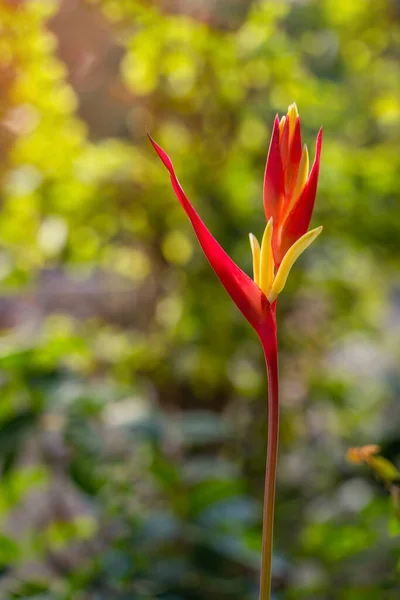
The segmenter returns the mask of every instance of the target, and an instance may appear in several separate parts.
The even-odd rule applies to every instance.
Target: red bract
[[[151,143],[169,172],[173,189],[190,220],[197,237],[205,254],[216,274],[227,291],[244,316],[259,334],[273,325],[270,303],[256,283],[236,265],[212,235],[203,222],[185,194],[176,176],[171,160],[155,141],[149,136]]]

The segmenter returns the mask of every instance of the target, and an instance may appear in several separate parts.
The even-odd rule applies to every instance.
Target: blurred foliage
[[[260,236],[263,227],[262,178],[273,116],[297,100],[305,139],[311,149],[320,124],[324,126],[324,149],[314,225],[324,224],[324,234],[295,268],[280,300],[282,412],[275,537],[274,585],[277,599],[395,600],[400,592],[400,546],[385,490],[344,461],[347,447],[378,442],[385,457],[399,467],[400,248],[399,244],[400,108],[400,3],[396,0],[304,0],[190,2],[122,0],[0,0],[0,282],[0,391],[0,597],[5,599],[68,600],[257,599],[266,422],[266,376],[258,340],[225,294],[205,260],[144,133],[148,130],[170,152],[184,187],[212,231],[242,268],[251,271],[248,231]]]

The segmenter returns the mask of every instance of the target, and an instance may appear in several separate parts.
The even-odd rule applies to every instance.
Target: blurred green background
[[[262,179],[273,118],[296,100],[302,120],[303,135],[313,158],[316,133],[323,124],[324,140],[319,190],[312,224],[325,226],[323,234],[295,266],[279,302],[282,407],[276,516],[274,578],[275,600],[394,600],[400,597],[400,547],[387,493],[364,468],[345,464],[347,446],[378,442],[385,456],[400,465],[400,275],[400,2],[396,0],[97,0],[0,0],[0,470],[0,599],[55,600],[257,600],[262,498],[266,439],[266,375],[260,344],[213,274],[170,187],[169,178],[144,135],[147,129],[171,155],[185,190],[214,234],[235,260],[250,274],[249,230],[260,237],[263,230]]]

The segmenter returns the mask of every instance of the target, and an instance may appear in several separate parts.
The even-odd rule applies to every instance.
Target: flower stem
[[[260,600],[270,600],[271,588],[272,555],[273,539],[273,531],[276,475],[278,446],[279,420],[279,393],[278,370],[278,357],[276,335],[275,329],[273,344],[269,339],[268,346],[263,343],[266,361],[268,377],[268,441],[266,465],[263,517],[262,548],[260,584]]]

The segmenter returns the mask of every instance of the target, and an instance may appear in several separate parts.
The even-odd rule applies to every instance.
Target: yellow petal
[[[268,299],[272,303],[283,289],[285,285],[290,270],[294,263],[301,254],[318,236],[324,228],[321,226],[304,234],[300,239],[296,241],[286,253],[279,268],[271,289]]]
[[[297,199],[300,195],[308,177],[309,167],[309,158],[308,149],[306,145],[304,144],[296,183],[291,202],[290,210],[292,208]]]
[[[280,120],[279,125],[280,137],[282,137],[283,132],[285,124],[286,118],[284,115]]]
[[[291,141],[293,137],[294,132],[297,119],[299,115],[296,103],[291,104],[288,109],[289,129],[289,140]]]
[[[263,237],[261,247],[260,270],[260,282],[259,286],[266,296],[269,294],[273,280],[274,274],[274,264],[271,243],[273,228],[273,219],[271,217],[266,226]]]
[[[256,284],[259,285],[260,265],[260,246],[258,241],[256,237],[250,232],[249,237],[253,260],[253,277]]]

